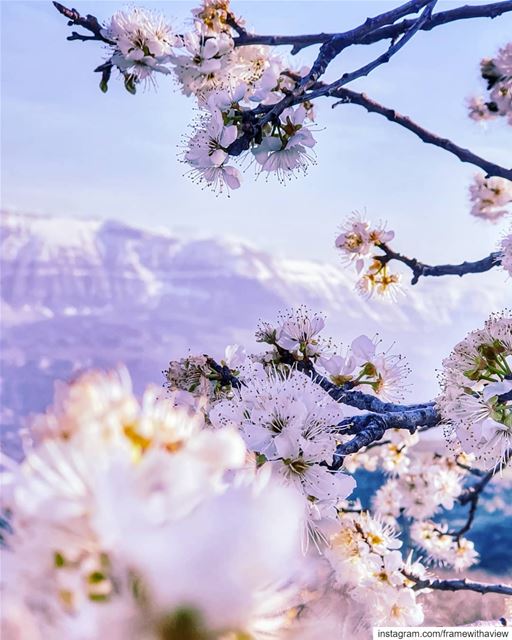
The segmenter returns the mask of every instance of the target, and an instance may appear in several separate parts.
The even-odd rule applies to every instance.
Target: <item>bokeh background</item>
[[[254,166],[247,165],[243,187],[228,198],[200,189],[188,179],[178,157],[197,111],[164,77],[155,88],[129,95],[114,77],[106,96],[100,92],[94,68],[108,56],[98,43],[66,42],[67,23],[47,1],[2,1],[2,183],[1,262],[2,279],[2,366],[1,375],[3,446],[11,455],[21,455],[19,432],[32,412],[41,411],[50,402],[56,381],[68,379],[90,366],[110,367],[126,362],[139,389],[149,382],[161,383],[167,361],[192,351],[221,356],[226,344],[242,343],[254,349],[253,332],[259,319],[273,320],[280,309],[305,304],[328,315],[327,334],[343,345],[362,333],[380,334],[384,345],[406,356],[412,369],[407,399],[427,400],[437,393],[436,370],[458,339],[512,301],[510,281],[498,270],[475,276],[426,280],[406,290],[398,305],[360,299],[354,291],[354,274],[343,267],[332,245],[341,221],[353,210],[366,211],[370,220],[385,220],[396,233],[395,247],[402,252],[431,263],[480,259],[494,250],[507,226],[481,222],[470,216],[467,187],[476,169],[435,148],[426,146],[406,130],[351,105],[331,109],[328,101],[319,101],[315,128],[317,163],[306,176],[283,186],[272,180],[254,179]],[[353,87],[412,117],[426,127],[498,163],[511,164],[512,132],[504,122],[493,122],[485,129],[466,118],[465,98],[482,91],[478,62],[511,39],[512,15],[493,20],[471,20],[419,34],[391,61]],[[260,33],[297,33],[349,29],[369,16],[395,5],[386,1],[277,1],[233,2],[235,11]],[[510,514],[502,510],[481,517],[472,536],[489,541],[480,570],[505,573],[512,568]],[[384,49],[382,44],[346,50],[329,72],[332,77],[359,66]],[[177,25],[187,24],[194,2],[148,2],[144,5],[164,11]],[[78,10],[106,20],[123,2],[73,1]],[[311,63],[318,48],[310,47],[289,61],[295,67]],[[453,7],[455,2],[438,2],[438,10]]]

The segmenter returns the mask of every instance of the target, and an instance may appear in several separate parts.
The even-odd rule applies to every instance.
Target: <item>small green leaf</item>
[[[96,584],[102,582],[107,579],[106,578],[106,577],[102,572],[98,571],[94,571],[89,575],[88,579],[89,583],[94,584]]]
[[[66,564],[64,556],[59,552],[55,552],[54,557],[54,564],[56,568],[62,568]]]
[[[136,93],[136,87],[134,77],[131,75],[126,75],[125,78],[124,84],[126,89],[130,94],[135,95]]]

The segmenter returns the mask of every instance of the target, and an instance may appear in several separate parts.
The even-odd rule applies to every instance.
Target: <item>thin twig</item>
[[[355,104],[364,107],[368,112],[380,114],[390,121],[400,125],[415,134],[424,142],[441,148],[456,156],[462,162],[472,164],[479,167],[489,176],[497,176],[512,180],[512,169],[507,169],[496,164],[488,161],[468,150],[457,145],[447,138],[443,138],[431,132],[417,124],[408,117],[400,114],[396,110],[383,106],[363,93],[359,93],[343,88],[331,94],[342,99],[332,107],[342,104]]]
[[[512,596],[512,586],[504,584],[491,584],[474,582],[464,579],[445,580],[435,579],[432,580],[428,579],[422,580],[409,575],[407,577],[415,583],[413,590],[431,589],[443,591],[472,591],[482,594],[495,593],[503,595]]]
[[[70,9],[59,3],[53,0],[53,4],[59,13],[68,18],[68,25],[70,26],[74,25],[79,26],[91,32],[94,35],[90,36],[83,35],[76,32],[72,32],[71,36],[68,36],[67,40],[79,40],[84,41],[95,40],[104,42],[113,46],[114,43],[105,37],[102,33],[102,27],[98,20],[95,16],[88,14],[84,17],[75,9]]]
[[[414,258],[409,258],[393,250],[385,243],[381,243],[377,247],[382,250],[385,255],[373,257],[383,265],[395,260],[401,262],[411,269],[413,276],[410,284],[414,285],[419,281],[420,277],[454,275],[461,277],[467,274],[480,273],[488,271],[501,264],[501,254],[497,252],[492,253],[488,256],[480,260],[472,262],[465,261],[459,264],[429,265],[421,262]]]

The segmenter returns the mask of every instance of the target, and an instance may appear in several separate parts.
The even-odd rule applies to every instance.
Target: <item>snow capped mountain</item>
[[[252,334],[259,318],[273,320],[279,310],[303,304],[328,315],[327,335],[332,335],[337,343],[347,343],[361,333],[380,334],[386,344],[396,341],[395,349],[406,355],[413,368],[415,388],[411,397],[429,397],[437,391],[433,372],[454,344],[470,329],[479,326],[491,311],[501,309],[510,298],[504,276],[498,272],[457,279],[432,279],[410,289],[400,305],[364,301],[354,293],[353,273],[333,265],[272,256],[240,240],[213,238],[185,241],[165,231],[142,230],[119,222],[32,215],[2,212],[0,264],[2,279],[2,416],[8,432],[18,429],[20,416],[43,409],[51,399],[54,381],[91,366],[111,367],[122,361],[130,368],[138,390],[148,382],[161,382],[161,371],[170,359],[191,352],[207,352],[220,358],[226,345],[237,341],[256,349]]]

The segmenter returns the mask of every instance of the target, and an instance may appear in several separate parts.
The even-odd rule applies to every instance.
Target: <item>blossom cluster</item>
[[[434,522],[431,518],[440,515],[444,517],[456,506],[458,498],[462,495],[467,474],[463,466],[459,466],[455,460],[435,454],[419,451],[412,456],[410,451],[402,454],[409,460],[403,464],[393,474],[376,492],[373,502],[374,510],[390,525],[397,526],[397,517],[404,516],[410,520],[410,534],[419,551],[425,554],[430,562],[435,562],[452,567],[458,571],[465,569],[476,563],[479,557],[471,541],[449,532],[447,523]],[[384,456],[382,467],[386,469],[386,460]]]
[[[469,188],[470,200],[472,205],[470,212],[475,217],[492,222],[497,222],[506,215],[511,212],[512,202],[512,182],[503,178],[497,177],[493,177],[487,178],[481,175],[476,175],[472,183]]]
[[[111,59],[111,63],[117,67],[124,77],[127,90],[134,92],[136,83],[150,78],[154,72],[169,73],[166,64],[169,60],[175,46],[179,46],[180,40],[174,33],[161,14],[138,7],[134,7],[129,10],[116,12],[102,31],[103,36],[112,42],[113,51]]]
[[[363,589],[372,590],[370,620],[394,625],[421,624],[422,611],[405,573],[420,575],[421,565],[411,566],[394,552],[401,545],[392,531],[367,515],[339,518],[336,506],[353,489],[354,481],[344,474],[335,475],[315,463],[333,444],[328,426],[339,418],[339,410],[291,376],[283,380],[287,393],[273,387],[274,380],[260,376],[260,387],[254,380],[244,395],[214,401],[210,426],[200,411],[157,397],[156,389],[148,388],[140,403],[133,395],[126,370],[110,373],[90,372],[58,390],[53,406],[34,422],[33,439],[21,463],[2,458],[2,507],[10,521],[2,556],[2,629],[12,636],[41,640],[116,638],[158,640],[163,637],[192,637],[203,639],[309,638],[319,640],[340,627],[339,615],[323,620],[326,606],[337,612],[348,601],[366,610]],[[302,546],[305,504],[329,522],[312,554]],[[324,587],[330,579],[326,561],[335,575],[335,585],[323,604]],[[359,548],[360,568],[347,541],[351,535]],[[350,574],[341,570],[344,562],[353,569]],[[344,587],[349,584],[358,588],[349,594]],[[253,429],[261,444],[254,448]],[[252,450],[266,452],[255,457]],[[278,452],[288,457],[279,461]]]
[[[381,440],[350,457],[338,471],[330,466],[335,447],[350,437],[343,432],[350,421],[349,409],[327,394],[313,365],[332,369],[334,382],[353,389],[384,368],[375,341],[360,335],[344,355],[332,354],[332,343],[321,338],[324,319],[301,309],[280,316],[278,325],[261,324],[257,337],[272,348],[264,354],[249,356],[238,346],[229,347],[220,365],[206,356],[191,356],[172,363],[167,373],[169,392],[162,398],[158,389],[149,386],[140,401],[134,396],[127,371],[85,373],[70,384],[58,386],[53,406],[33,420],[21,463],[2,457],[2,512],[8,521],[2,553],[2,627],[13,636],[37,640],[91,640],[102,637],[157,640],[185,633],[199,640],[257,640],[265,638],[317,640],[346,632],[352,637],[365,637],[368,625],[419,625],[424,620],[420,594],[430,583],[426,565],[439,562],[460,571],[479,561],[473,543],[438,520],[459,502],[476,456],[487,451],[488,441],[481,441],[474,457],[441,455],[421,449],[419,435],[390,429]],[[512,319],[504,315],[492,319],[445,362],[446,378],[457,384],[441,408],[460,418],[459,408],[468,406],[477,427],[483,405],[503,439],[510,430]],[[360,468],[383,471],[388,476],[373,498],[372,512],[362,510],[353,473]],[[401,555],[400,526],[406,520],[410,537],[423,559]],[[456,401],[456,395],[466,394],[479,408]],[[387,394],[390,390],[370,382],[373,394]],[[457,366],[467,380],[451,375]],[[353,616],[366,620],[364,631]],[[504,454],[504,443],[492,452]]]
[[[249,85],[243,83],[236,85],[232,91],[215,91],[201,107],[203,112],[199,120],[197,130],[187,142],[184,159],[192,167],[190,174],[194,180],[206,183],[219,192],[225,187],[232,189],[239,188],[241,181],[240,171],[230,163],[237,156],[239,162],[244,162],[250,154],[259,174],[275,174],[282,183],[298,172],[306,173],[310,165],[315,162],[311,150],[316,144],[308,119],[310,115],[303,105],[287,108],[277,117],[258,125],[259,137],[257,142],[252,141],[247,145],[241,144],[244,138],[244,131],[248,122],[247,117],[252,117],[252,109],[245,98]],[[240,152],[232,150],[239,144]],[[274,80],[267,86],[272,87]]]
[[[343,223],[341,232],[336,239],[335,246],[341,252],[344,262],[354,266],[357,273],[360,277],[356,285],[356,290],[365,298],[369,298],[373,295],[388,297],[394,300],[400,291],[400,274],[390,272],[388,261],[384,255],[375,255],[375,251],[393,239],[395,235],[393,231],[385,229],[385,225],[381,223],[375,227],[360,214],[355,212]]]
[[[314,118],[313,105],[306,102],[300,106],[287,108],[276,117],[267,116],[272,107],[296,87],[308,69],[290,70],[284,59],[267,46],[251,45],[236,47],[233,35],[243,22],[231,12],[228,0],[204,0],[200,7],[193,10],[192,28],[184,34],[177,34],[160,14],[137,8],[116,12],[101,33],[111,45],[109,64],[117,68],[124,77],[126,88],[133,93],[140,82],[154,79],[156,73],[171,74],[185,96],[195,96],[200,113],[195,131],[186,142],[183,159],[189,166],[192,179],[218,190],[239,188],[241,181],[240,170],[231,163],[236,158],[243,163],[250,156],[257,169],[257,174],[275,174],[282,182],[298,172],[305,172],[315,160],[311,150],[316,143],[309,124]],[[257,127],[258,134],[245,145],[244,137],[248,127]]]
[[[449,528],[448,520],[453,520],[452,511],[459,503],[460,498],[472,484],[470,480],[476,456],[463,454],[452,457],[440,454],[425,447],[418,433],[411,434],[398,429],[387,431],[384,440],[349,457],[344,467],[352,474],[361,469],[373,472],[379,470],[385,473],[387,478],[374,494],[372,500],[372,511],[379,520],[386,525],[389,531],[399,531],[401,523],[405,522],[411,538],[425,566],[437,564],[460,571],[469,568],[478,562],[479,556],[472,542],[463,536],[463,532],[454,531]],[[503,510],[504,506],[495,496],[488,507]],[[354,510],[361,506],[356,502],[347,501],[342,507]]]
[[[443,369],[441,374],[442,392],[437,401],[438,408],[446,425],[446,433],[450,442],[465,452],[474,454],[488,467],[500,464],[512,443],[512,318],[509,313],[504,312],[490,317],[482,329],[470,332],[466,338],[456,345],[450,356],[443,361]]]
[[[346,513],[341,516],[341,530],[332,537],[330,546],[326,554],[334,570],[337,584],[342,587],[349,588],[354,599],[369,603],[368,614],[370,624],[381,626],[417,626],[423,622],[423,611],[421,606],[416,600],[415,592],[408,588],[415,584],[414,578],[422,579],[427,572],[420,562],[413,562],[411,556],[405,561],[399,549],[403,544],[397,539],[395,531],[364,511],[360,513]]]
[[[346,385],[346,389],[357,389],[390,401],[402,398],[407,388],[405,380],[410,372],[404,358],[400,355],[380,350],[380,341],[377,336],[372,339],[365,335],[358,336],[346,350],[336,347],[331,340],[323,338],[320,334],[326,324],[322,316],[310,312],[305,306],[280,314],[276,327],[266,321],[261,323],[256,333],[256,340],[272,345],[272,349],[259,357],[259,361],[268,366],[276,366],[301,364],[308,366],[315,364],[321,369],[325,371],[333,383],[340,386]]]
[[[169,391],[169,395],[175,405],[192,407],[198,410],[203,409],[205,404],[212,400],[232,394],[231,382],[223,376],[223,372],[215,369],[206,355],[191,355],[176,361],[171,361],[168,368],[164,371],[166,386]]]
[[[355,486],[354,478],[343,473],[331,471],[324,463],[331,460],[337,443],[336,426],[344,416],[341,405],[330,398],[322,389],[303,374],[293,370],[284,374],[276,369],[267,370],[256,365],[250,375],[244,376],[244,383],[231,399],[221,400],[212,407],[209,417],[214,427],[221,428],[231,427],[239,430],[249,450],[255,453],[259,464],[264,464],[268,461],[274,472],[302,496],[306,517],[305,546],[311,538],[316,544],[327,539],[327,532],[337,525],[337,505],[351,494]]]
[[[326,322],[321,315],[312,313],[304,306],[280,314],[276,326],[262,321],[256,333],[256,339],[270,346],[270,351],[249,356],[241,346],[228,347],[220,366],[224,368],[224,382],[205,356],[193,356],[171,363],[165,374],[173,403],[200,409],[205,413],[207,421],[215,428],[232,427],[240,432],[249,451],[254,453],[259,465],[267,464],[303,497],[305,513],[305,545],[312,540],[316,545],[323,544],[337,517],[337,505],[353,492],[353,478],[339,472],[333,472],[325,465],[331,463],[336,444],[344,438],[338,426],[346,414],[341,405],[332,399],[298,367],[316,365],[327,373],[333,383],[364,391],[385,400],[400,399],[406,387],[404,382],[409,371],[401,356],[380,351],[378,340],[363,335],[356,338],[345,352],[334,348],[331,341],[320,336]],[[236,375],[237,384],[231,384]]]
[[[416,520],[423,520],[431,517],[442,508],[449,510],[453,508],[456,500],[462,491],[463,470],[455,464],[452,460],[429,453],[418,453],[406,463],[403,462],[392,471],[393,475],[378,491],[375,497],[374,507],[389,523],[397,519],[402,513]]]
[[[426,553],[430,560],[453,567],[457,571],[465,570],[476,563],[479,557],[473,542],[465,538],[449,533],[446,524],[441,524],[427,520],[413,522],[410,532],[412,539],[419,549]]]
[[[403,356],[385,351],[379,351],[380,340],[376,337],[370,339],[367,335],[362,335],[353,340],[349,348],[342,354],[334,354],[321,358],[319,362],[320,366],[327,371],[332,382],[338,385],[346,385],[350,388],[364,391],[369,394],[377,396],[385,401],[396,401],[402,399],[407,389],[405,381],[410,371]]]
[[[299,545],[302,517],[301,506],[294,493],[269,475],[247,466],[247,453],[241,437],[233,429],[205,430],[201,415],[156,398],[154,389],[147,390],[140,405],[132,394],[126,372],[110,374],[89,373],[57,395],[54,407],[38,420],[35,444],[25,451],[25,458],[19,465],[4,458],[2,508],[9,516],[10,529],[2,555],[2,627],[9,637],[52,639],[142,638],[181,637],[172,634],[183,627],[196,638],[259,637],[271,629],[278,630],[289,622],[283,612],[293,603],[290,583],[303,562]]]
[[[480,97],[471,98],[468,105],[470,118],[476,121],[486,121],[501,117],[506,118],[508,123],[512,125],[512,42],[502,47],[494,58],[486,58],[481,61],[481,77],[486,81],[488,94],[487,99]]]

